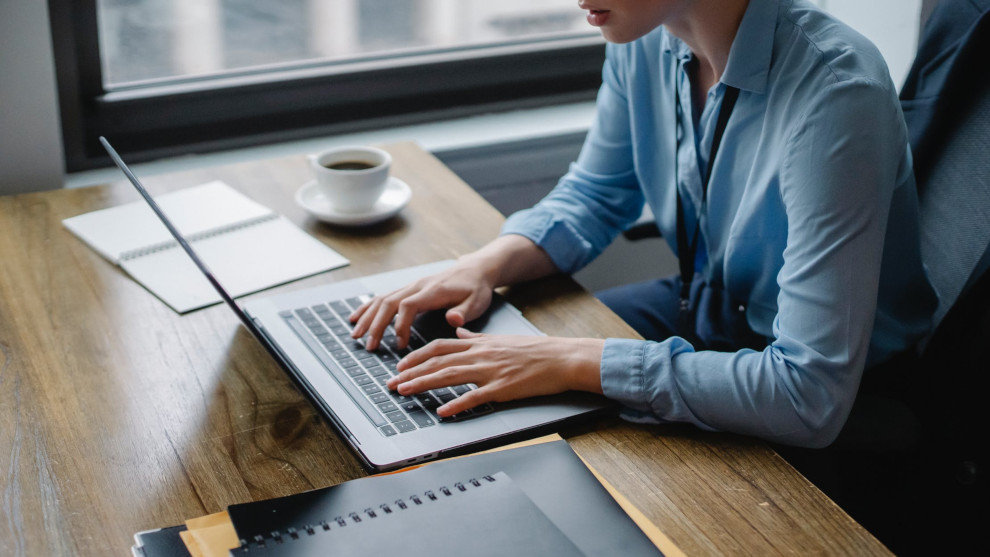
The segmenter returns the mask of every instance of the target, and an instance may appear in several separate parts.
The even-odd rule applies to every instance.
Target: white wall
[[[919,33],[919,20],[923,0],[814,0],[812,1],[868,38],[876,45],[887,62],[893,81],[898,88],[902,85],[915,55]]]
[[[64,179],[64,167],[47,3],[41,0],[1,0],[0,5],[0,195],[62,187]]]

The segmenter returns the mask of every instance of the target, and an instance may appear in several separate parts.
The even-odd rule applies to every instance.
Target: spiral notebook
[[[305,557],[331,555],[396,555],[453,554],[479,556],[580,556],[580,551],[502,471],[409,494],[398,492],[397,497],[382,501],[369,501],[368,507],[355,509],[301,529],[289,529],[243,542],[240,547],[231,551],[230,556]]]
[[[343,530],[377,521],[409,521],[422,537],[395,555],[486,554],[487,549],[463,551],[447,539],[477,530],[479,520],[486,527],[476,536],[503,555],[527,554],[497,542],[508,532],[524,540],[534,533],[527,525],[521,529],[511,521],[495,521],[498,510],[488,499],[490,491],[483,491],[485,475],[494,478],[497,485],[500,471],[512,487],[497,487],[493,501],[509,500],[505,508],[522,513],[533,524],[538,537],[546,536],[554,546],[568,548],[568,554],[635,557],[680,556],[684,554],[631,505],[624,507],[613,495],[563,439],[552,436],[493,451],[432,463],[411,470],[353,480],[341,484],[279,498],[232,505],[224,512],[188,520],[184,526],[138,533],[133,551],[136,557],[208,555],[256,555],[262,543],[270,555],[296,555],[295,549],[277,553],[279,547],[298,547],[301,554],[358,554],[324,545],[353,543],[349,540],[330,540],[335,531],[342,536],[364,536]],[[185,550],[191,542],[175,547],[182,534],[195,534],[199,551]],[[452,504],[450,513],[419,517],[413,515],[443,506]],[[368,532],[388,532],[409,526],[400,524],[373,526]],[[396,510],[408,511],[415,495],[425,507],[406,516]],[[212,543],[200,535],[223,533]],[[459,503],[442,503],[460,495],[465,495]],[[400,498],[407,509],[401,509],[397,502]],[[408,537],[387,533],[388,538]]]
[[[336,517],[341,509],[364,508],[363,501],[388,501],[393,493],[412,493],[450,484],[451,479],[474,478],[503,471],[562,533],[586,555],[656,556],[661,554],[653,543],[619,505],[565,441],[561,440],[436,462],[404,473],[357,479],[334,486],[274,499],[228,506],[228,512],[238,537],[244,540],[269,537],[271,531],[284,531],[290,528],[301,529]],[[456,530],[458,520],[447,526]],[[425,552],[415,551],[405,555],[419,555]]]
[[[278,214],[252,200],[219,180],[156,197],[160,205],[232,296],[237,297],[346,265],[349,261]],[[101,255],[122,268],[133,278],[176,311],[182,313],[220,302],[220,297],[145,202],[142,201],[96,211],[63,220],[63,225]]]

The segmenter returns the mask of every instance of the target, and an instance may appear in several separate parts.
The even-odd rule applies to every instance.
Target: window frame
[[[450,49],[400,57],[371,56],[345,63],[304,63],[224,73],[219,78],[197,77],[151,82],[108,91],[104,88],[97,23],[96,0],[49,0],[49,5],[67,173],[110,165],[97,139],[105,135],[129,161],[137,162],[181,154],[222,150],[274,142],[426,122],[486,113],[593,99],[601,83],[601,68],[604,61],[604,42],[595,37],[512,43],[489,48]]]

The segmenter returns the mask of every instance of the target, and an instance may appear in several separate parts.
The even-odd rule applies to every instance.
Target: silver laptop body
[[[471,416],[457,421],[441,422],[432,416],[435,423],[401,432],[396,431],[386,411],[376,416],[369,406],[376,407],[304,322],[316,308],[340,318],[346,317],[332,310],[331,302],[390,292],[416,279],[438,272],[454,262],[443,261],[252,300],[241,306],[232,299],[105,139],[101,138],[104,148],[245,326],[304,390],[368,467],[380,471],[392,469],[498,443],[500,439],[522,437],[552,430],[564,422],[589,417],[613,406],[600,396],[575,392],[496,405],[494,411]],[[493,334],[542,335],[517,309],[497,298],[484,318],[468,325],[472,330]],[[386,393],[390,397],[397,397],[397,393]]]

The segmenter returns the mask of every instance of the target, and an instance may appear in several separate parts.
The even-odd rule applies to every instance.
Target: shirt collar
[[[726,68],[720,80],[727,85],[760,94],[765,93],[772,58],[773,46],[779,11],[779,0],[751,0],[741,21],[731,48]]]
[[[765,92],[772,56],[774,38],[779,10],[779,0],[750,0],[731,47],[728,62],[720,82],[737,88],[761,94]],[[669,32],[663,32],[661,46],[663,51],[671,53],[683,61],[691,60],[693,54],[687,44]]]

